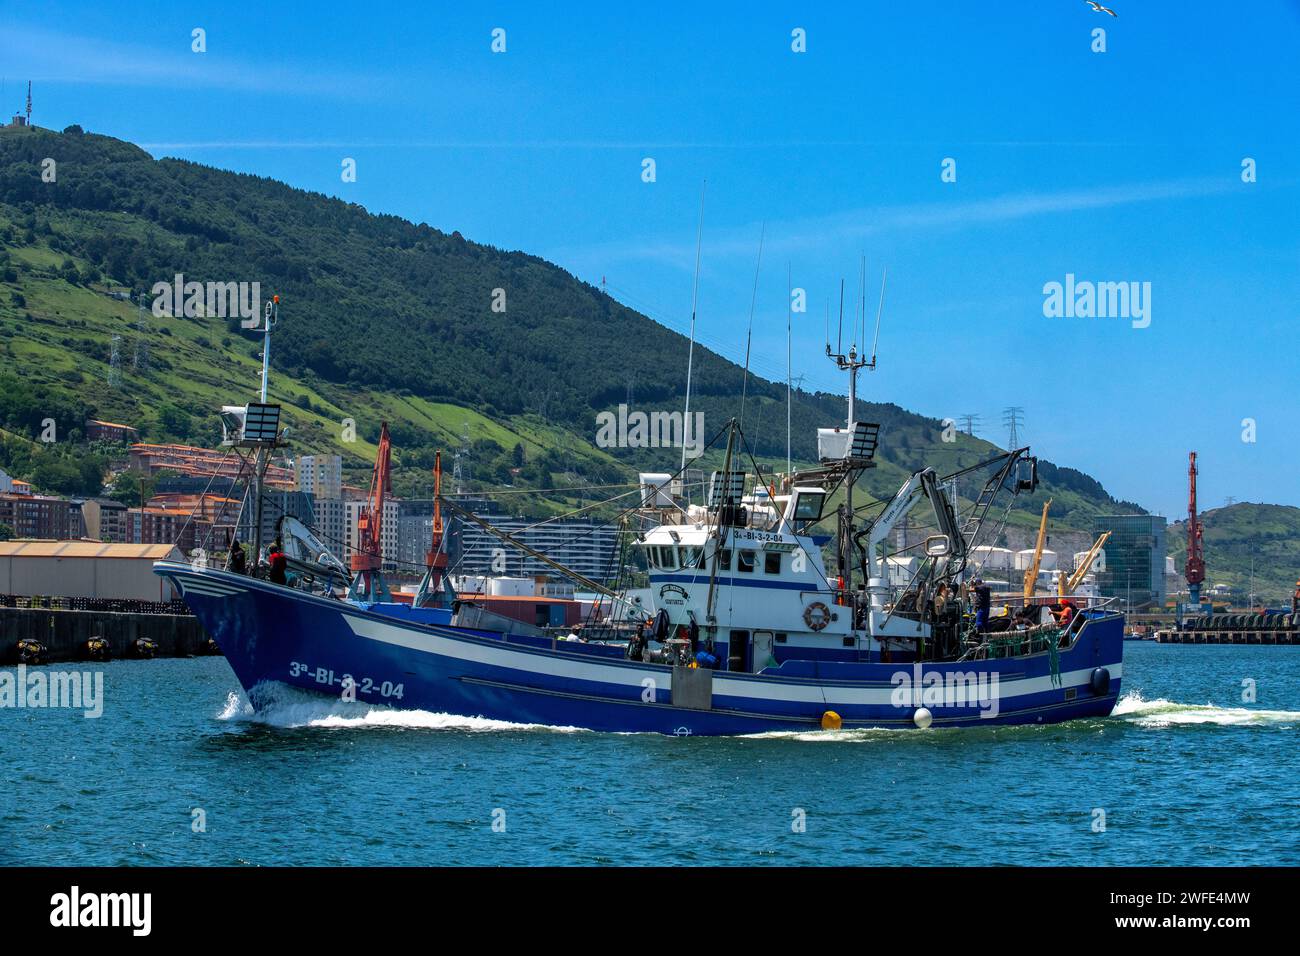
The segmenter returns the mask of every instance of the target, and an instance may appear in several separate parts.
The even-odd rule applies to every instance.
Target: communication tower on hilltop
[[[1007,446],[1008,450],[1013,450],[1020,447],[1019,432],[1023,425],[1024,408],[1017,405],[1003,409],[1003,423],[1008,429],[1009,442]]]
[[[108,384],[110,388],[119,388],[121,384],[121,353],[122,335],[114,333],[111,339],[110,361],[108,375]]]
[[[150,338],[152,331],[147,312],[145,308],[146,295],[142,292],[139,298],[139,305],[134,342],[133,369],[138,372],[148,372],[150,357]]]
[[[29,79],[27,90],[27,94],[25,115],[16,112],[12,117],[9,126],[16,128],[29,127],[31,123],[32,102],[31,95],[31,82]]]
[[[469,456],[470,437],[469,432],[469,424],[466,420],[463,425],[461,444],[454,454],[453,459],[453,485],[458,496],[463,493],[464,470],[463,466],[464,462]]]

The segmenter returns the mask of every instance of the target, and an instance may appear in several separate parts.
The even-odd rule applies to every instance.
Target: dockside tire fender
[[[1089,682],[1092,692],[1098,696],[1105,696],[1109,691],[1111,675],[1108,669],[1104,667],[1097,667],[1092,671]]]
[[[827,604],[815,600],[804,608],[803,617],[805,624],[812,630],[818,632],[824,629],[829,623],[831,619],[831,614]]]

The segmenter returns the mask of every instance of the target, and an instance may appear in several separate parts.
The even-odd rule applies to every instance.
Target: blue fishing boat
[[[818,430],[818,464],[780,476],[762,475],[734,419],[714,440],[726,447],[699,503],[683,500],[680,475],[644,476],[634,539],[649,577],[648,599],[636,603],[594,581],[574,576],[607,596],[625,623],[621,636],[503,626],[469,602],[416,601],[412,608],[346,599],[334,582],[323,587],[313,573],[272,580],[256,567],[251,575],[173,561],[158,562],[155,572],[171,580],[224,654],[255,708],[283,684],[337,699],[534,724],[681,735],[733,735],[782,731],[1042,724],[1109,715],[1121,690],[1124,616],[1103,599],[1084,597],[995,608],[980,578],[979,543],[998,499],[1033,492],[1037,485],[1037,461],[1022,447],[943,477],[927,467],[910,476],[892,497],[855,509],[851,492],[858,478],[874,465],[880,428],[853,418],[857,360],[851,352],[849,418],[843,425]],[[935,532],[916,545],[917,559],[901,582],[885,551],[895,526],[922,500],[930,502]],[[242,427],[272,416],[263,403],[229,419],[228,445],[248,450],[254,473],[280,439],[275,429]],[[990,473],[979,495],[959,514],[955,482],[982,470]],[[834,570],[826,565],[824,523],[835,521]],[[486,524],[446,496],[442,503],[465,519]]]
[[[1066,645],[1055,650],[1026,640],[1023,654],[1008,646],[1004,657],[945,662],[925,660],[882,662],[875,638],[854,638],[875,648],[856,661],[837,633],[825,635],[825,648],[773,644],[771,661],[755,659],[752,634],[715,645],[727,662],[717,669],[664,662],[627,660],[626,650],[616,644],[476,630],[408,621],[250,577],[173,562],[158,562],[156,571],[174,581],[209,635],[216,640],[256,709],[280,683],[334,698],[519,722],[622,732],[721,735],[816,729],[1046,723],[1110,714],[1121,682],[1122,619],[1112,612],[1084,610]]]

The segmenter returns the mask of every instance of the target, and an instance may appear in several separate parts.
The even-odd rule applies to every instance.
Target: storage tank
[[[1015,570],[1026,570],[1031,566],[1034,559],[1035,549],[1026,549],[1015,553]],[[1057,556],[1055,552],[1045,549],[1042,553],[1040,565],[1040,570],[1055,570],[1057,566]]]
[[[1012,568],[1013,560],[1013,553],[1010,549],[990,546],[980,546],[972,549],[970,563],[985,571],[1005,571]]]
[[[1106,553],[1104,549],[1098,552],[1090,569],[1090,573],[1104,572],[1106,563]],[[1074,568],[1079,568],[1086,559],[1088,555],[1087,551],[1074,553]]]

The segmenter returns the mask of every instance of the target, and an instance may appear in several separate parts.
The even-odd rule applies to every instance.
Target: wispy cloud
[[[164,141],[138,144],[145,148],[179,149],[265,150],[274,149],[300,150],[354,148],[461,150],[729,150],[835,148],[863,148],[935,146],[945,144],[913,141],[887,143],[859,140],[817,140],[799,139],[710,141],[575,139],[474,140],[467,139],[362,141],[356,140],[260,140]],[[972,142],[966,145],[1022,148],[1035,146],[1052,147],[1091,147],[1115,145],[1095,142]]]
[[[765,254],[797,254],[828,247],[841,247],[885,233],[954,230],[1037,217],[1147,203],[1198,198],[1225,193],[1240,186],[1232,179],[1207,177],[1046,192],[1010,194],[982,199],[870,207],[830,215],[766,223]],[[694,265],[694,245],[681,239],[650,238],[641,240],[558,248],[547,253],[558,261],[657,261],[689,271]],[[721,230],[706,237],[709,257],[754,257],[760,227],[757,222]]]
[[[26,25],[6,24],[0,35],[0,58],[5,64],[5,72],[41,83],[90,84],[166,88],[203,88],[237,92],[321,95],[349,98],[366,96],[371,80],[334,70],[324,73],[298,69],[272,57],[264,61],[239,60],[213,50],[202,54],[190,52],[189,35],[178,36],[176,45],[166,48],[117,41],[101,36],[87,37]]]

